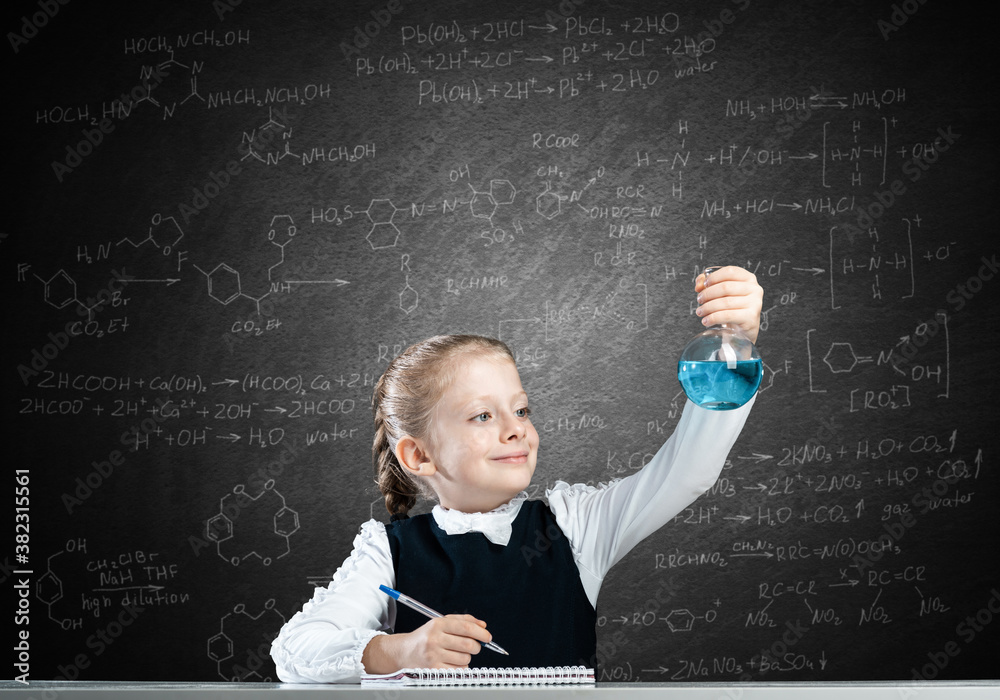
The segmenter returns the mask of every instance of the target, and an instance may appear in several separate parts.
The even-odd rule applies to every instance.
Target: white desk
[[[0,698],[47,700],[192,700],[204,698],[208,700],[304,700],[308,698],[346,700],[390,700],[401,697],[411,700],[430,700],[444,696],[458,698],[470,695],[497,700],[504,698],[558,700],[569,698],[600,700],[627,698],[685,700],[843,700],[846,696],[853,700],[1000,700],[1000,682],[882,683],[670,684],[648,683],[601,683],[591,686],[561,686],[454,688],[433,687],[389,689],[362,688],[358,686],[249,683],[72,682],[46,681],[32,682],[28,685],[3,680],[0,684]]]

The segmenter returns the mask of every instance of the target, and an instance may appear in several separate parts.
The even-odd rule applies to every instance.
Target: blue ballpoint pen
[[[445,617],[442,614],[426,606],[410,597],[384,585],[379,585],[380,590],[404,605],[430,618],[436,618]],[[484,647],[501,654],[506,655],[510,655],[503,648],[491,641],[487,643],[482,643]]]

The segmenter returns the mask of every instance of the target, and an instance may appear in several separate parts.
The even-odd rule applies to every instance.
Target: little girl
[[[317,589],[312,600],[283,627],[271,648],[279,679],[286,682],[357,682],[361,673],[387,673],[407,667],[596,665],[595,608],[600,585],[608,570],[640,541],[662,526],[714,484],[754,402],[732,411],[708,411],[688,402],[673,435],[638,473],[599,488],[558,482],[547,493],[548,504],[524,495],[535,469],[539,439],[512,355],[502,342],[477,336],[438,336],[413,345],[392,361],[375,387],[372,403],[375,423],[373,450],[377,483],[392,517],[389,526],[373,519],[363,524],[352,551],[327,588]],[[700,275],[695,285],[703,324],[732,323],[756,340],[763,293],[754,276],[742,268],[728,267],[713,272],[709,286]],[[447,615],[431,620],[395,602],[379,589],[380,584],[393,588]],[[430,514],[407,517],[419,494],[438,500]],[[482,647],[495,636],[509,657]]]

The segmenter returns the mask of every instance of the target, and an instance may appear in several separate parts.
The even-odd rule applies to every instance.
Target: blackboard
[[[994,232],[996,73],[987,20],[937,2],[562,2],[145,3],[108,7],[40,0],[5,11],[8,218],[3,225],[8,479],[15,493],[12,541],[2,556],[5,596],[15,617],[3,640],[30,679],[273,680],[268,641],[344,558],[361,521],[386,515],[371,480],[369,399],[373,383],[393,355],[412,341],[446,331],[497,335],[514,349],[542,439],[533,497],[559,479],[597,484],[636,471],[670,433],[683,405],[674,362],[696,330],[691,282],[703,264],[741,264],[755,273],[766,291],[760,343],[767,370],[756,405],[716,487],[630,554],[607,578],[598,611],[600,680],[652,681],[967,679],[995,677],[999,626],[995,388],[999,289]]]

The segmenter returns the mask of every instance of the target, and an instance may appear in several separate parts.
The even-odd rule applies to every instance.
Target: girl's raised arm
[[[715,483],[755,401],[755,397],[742,407],[729,411],[709,411],[688,401],[675,431],[651,460],[638,472],[602,488],[559,482],[548,493],[549,503],[558,523],[569,539],[589,599],[595,606],[600,585],[609,569],[642,540],[677,516]]]

